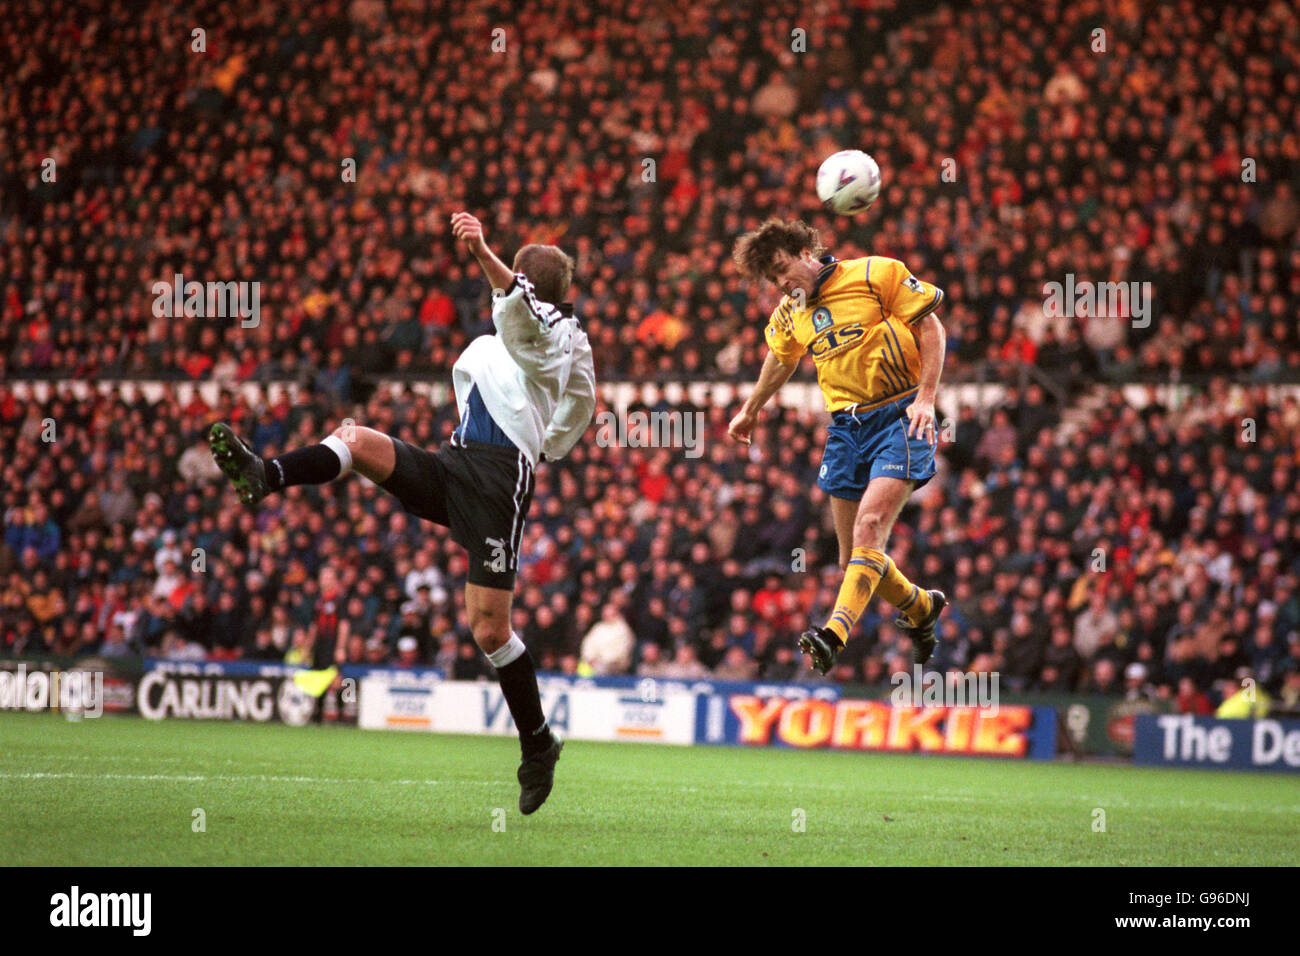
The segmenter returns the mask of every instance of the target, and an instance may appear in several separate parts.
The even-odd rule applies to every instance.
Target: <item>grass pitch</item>
[[[719,865],[1297,865],[1300,857],[1300,779],[1278,775],[896,755],[567,742],[549,803],[528,819],[518,814],[515,739],[212,722],[150,721],[126,716],[69,722],[59,715],[0,714],[0,865],[247,865],[564,864]],[[1105,832],[1094,832],[1095,808],[1105,810]],[[195,832],[198,809],[206,831]]]

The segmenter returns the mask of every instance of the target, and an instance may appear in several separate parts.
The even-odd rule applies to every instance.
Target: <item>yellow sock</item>
[[[931,612],[931,601],[927,591],[918,587],[906,578],[897,568],[892,559],[884,556],[887,568],[877,587],[877,591],[883,599],[894,606],[914,624]]]
[[[869,548],[854,548],[837,599],[835,609],[824,627],[834,632],[846,645],[850,632],[870,600],[878,584],[886,572],[889,560],[883,552]]]

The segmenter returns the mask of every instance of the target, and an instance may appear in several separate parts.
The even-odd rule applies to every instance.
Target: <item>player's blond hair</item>
[[[773,218],[766,221],[756,229],[741,235],[736,241],[733,248],[733,259],[741,273],[750,279],[761,279],[767,277],[772,267],[775,254],[779,251],[784,251],[797,258],[805,249],[818,256],[824,248],[818,233],[814,228],[801,220],[787,221]]]
[[[558,305],[564,301],[570,287],[574,265],[573,259],[554,245],[527,244],[516,253],[512,271],[524,274],[533,284],[536,297],[543,302]]]

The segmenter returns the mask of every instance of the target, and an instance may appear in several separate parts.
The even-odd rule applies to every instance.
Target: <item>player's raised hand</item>
[[[471,253],[477,256],[486,248],[483,227],[479,220],[471,214],[462,211],[453,214],[451,222],[453,234],[456,238],[464,242]]]
[[[730,423],[728,432],[731,438],[739,442],[747,445],[751,444],[753,429],[757,423],[757,417],[743,410],[734,417]]]
[[[917,399],[908,406],[906,413],[909,420],[908,437],[922,437],[931,445],[937,445],[937,438],[934,407],[933,402]]]

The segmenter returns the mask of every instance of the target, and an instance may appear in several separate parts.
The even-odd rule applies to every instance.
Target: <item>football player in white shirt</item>
[[[473,638],[496,666],[502,690],[520,736],[523,757],[519,772],[521,813],[531,814],[548,798],[563,743],[545,722],[532,660],[509,621],[522,528],[534,489],[533,471],[539,459],[559,459],[571,449],[589,425],[595,408],[595,381],[591,345],[566,303],[573,266],[571,258],[555,246],[525,245],[508,268],[487,246],[480,221],[463,211],[452,216],[452,232],[475,257],[493,288],[492,318],[496,331],[474,339],[454,365],[452,378],[461,420],[451,439],[434,452],[419,448],[372,429],[349,423],[319,443],[264,461],[224,423],[211,425],[207,437],[215,459],[246,504],[254,504],[287,486],[328,483],[354,470],[396,495],[408,512],[447,527],[470,556],[465,602]]]

